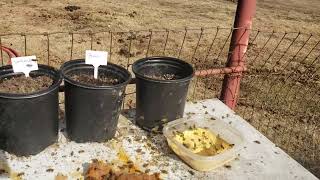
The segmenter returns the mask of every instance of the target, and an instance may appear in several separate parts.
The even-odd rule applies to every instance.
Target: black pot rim
[[[55,74],[55,78],[52,78],[54,82],[53,83],[50,87],[44,90],[38,91],[31,93],[20,94],[14,93],[1,93],[0,91],[0,98],[15,99],[27,99],[39,97],[50,93],[58,89],[62,81],[62,78],[60,73],[59,70],[58,70],[53,67],[46,65],[40,64],[38,66],[40,71],[41,70],[46,70],[51,71]],[[0,67],[0,71],[8,71],[7,75],[13,75],[24,74],[22,73],[14,73],[12,67],[12,65],[8,65]],[[49,75],[50,74],[49,72],[45,72],[45,74]]]
[[[103,89],[114,89],[120,87],[122,87],[126,85],[131,81],[132,77],[129,71],[128,71],[124,68],[118,65],[111,63],[108,62],[107,66],[101,66],[107,68],[111,66],[118,69],[123,72],[127,73],[128,77],[129,75],[128,79],[121,83],[114,85],[106,85],[100,86],[90,85],[76,81],[73,80],[66,75],[65,71],[69,69],[70,68],[74,67],[74,65],[81,65],[88,66],[88,64],[85,64],[85,60],[83,59],[77,59],[75,60],[71,60],[66,62],[61,66],[60,71],[64,80],[69,83],[76,86],[88,89],[92,89],[96,90]]]
[[[191,64],[188,63],[180,59],[172,57],[160,56],[151,56],[153,57],[148,57],[140,59],[136,61],[132,64],[132,70],[136,77],[153,82],[162,83],[179,83],[187,81],[189,81],[193,78],[195,73],[194,69]],[[145,76],[139,72],[138,65],[139,64],[149,62],[156,62],[173,61],[178,63],[182,65],[188,66],[192,71],[189,76],[180,79],[170,80],[159,80],[150,78]]]

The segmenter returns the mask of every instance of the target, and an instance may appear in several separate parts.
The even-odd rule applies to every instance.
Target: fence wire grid
[[[320,39],[319,35],[297,32],[262,31],[251,28],[249,44],[243,59],[248,70],[242,76],[239,101],[235,111],[271,140],[318,177],[320,177],[320,108],[319,104],[320,100]],[[131,71],[131,66],[134,61],[148,56],[167,56],[176,57],[193,64],[197,70],[202,70],[220,67],[224,67],[230,54],[229,49],[232,32],[239,29],[217,27],[207,28],[165,29],[155,30],[125,31],[85,32],[67,32],[20,34],[0,34],[0,44],[16,50],[22,55],[36,55],[40,64],[47,64],[57,68],[65,62],[72,59],[83,59],[85,50],[101,50],[110,52],[108,61],[122,66]],[[188,98],[189,101],[219,97],[222,86],[223,74],[217,74],[200,77],[195,77],[190,86]],[[125,108],[135,108],[135,85],[128,85],[124,104]],[[1,65],[9,64],[9,57],[1,50]]]

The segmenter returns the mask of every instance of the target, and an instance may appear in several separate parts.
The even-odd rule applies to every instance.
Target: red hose
[[[2,51],[6,53],[8,54],[6,55],[8,55],[10,59],[9,64],[11,64],[11,58],[18,57],[19,57],[19,56],[18,52],[11,48],[9,48],[4,46],[0,46],[1,50]],[[0,59],[1,61],[1,56]]]
[[[5,47],[8,49],[16,56],[14,57],[19,57],[20,56],[17,51],[11,48]]]

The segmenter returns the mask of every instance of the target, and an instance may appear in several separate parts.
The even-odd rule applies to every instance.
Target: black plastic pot
[[[136,77],[136,123],[144,129],[149,130],[160,130],[163,124],[176,119],[183,117],[186,98],[189,84],[194,74],[193,67],[188,63],[178,59],[169,57],[149,57],[147,58],[141,59],[135,62],[132,67]],[[180,77],[174,80],[157,80],[149,76],[156,75],[161,76],[165,74],[173,74]]]
[[[108,76],[109,75],[119,78],[119,84],[107,86],[96,86],[84,84],[80,82],[75,81],[70,78],[70,75],[74,73],[91,73],[93,76],[93,66],[85,64],[85,60],[74,60],[65,63],[61,68],[61,71],[65,81],[65,105],[67,132],[70,139],[79,142],[101,142],[113,138],[115,134],[117,125],[122,103],[125,93],[125,89],[131,78],[131,74],[125,69],[114,64],[108,63],[108,66],[99,66],[99,74],[104,73]]]
[[[53,80],[53,84],[48,89],[30,94],[16,94],[0,93],[0,148],[10,153],[12,153],[18,156],[25,156],[37,154],[50,145],[56,142],[58,133],[58,120],[59,122],[58,111],[59,106],[58,97],[58,89],[62,79],[60,74],[58,71],[51,67],[43,65],[39,65],[39,70],[31,72],[29,76],[33,77],[39,75],[49,75]],[[19,75],[18,73],[14,73],[11,66],[0,67],[0,82],[1,79],[13,77]]]

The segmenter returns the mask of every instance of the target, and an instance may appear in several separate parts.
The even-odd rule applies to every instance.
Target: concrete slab
[[[197,172],[185,164],[171,151],[162,135],[152,135],[142,130],[133,123],[134,115],[134,111],[125,111],[120,118],[116,136],[113,140],[103,143],[86,143],[80,144],[68,141],[64,132],[59,132],[59,141],[36,156],[18,158],[0,150],[0,169],[8,170],[10,172],[0,174],[0,179],[15,179],[46,180],[55,179],[57,174],[62,174],[68,177],[68,179],[83,179],[83,171],[85,171],[89,163],[94,159],[117,163],[121,163],[119,156],[120,151],[128,156],[141,171],[160,172],[163,179],[168,179],[172,180],[179,179],[282,179],[318,179],[274,144],[243,119],[227,107],[217,99],[199,101],[196,103],[187,103],[186,108],[185,117],[190,118],[194,116],[209,115],[222,120],[234,127],[244,134],[247,143],[244,149],[241,150],[237,159],[231,162],[226,166],[221,167],[209,172]],[[65,131],[63,122],[61,125],[61,131]]]

